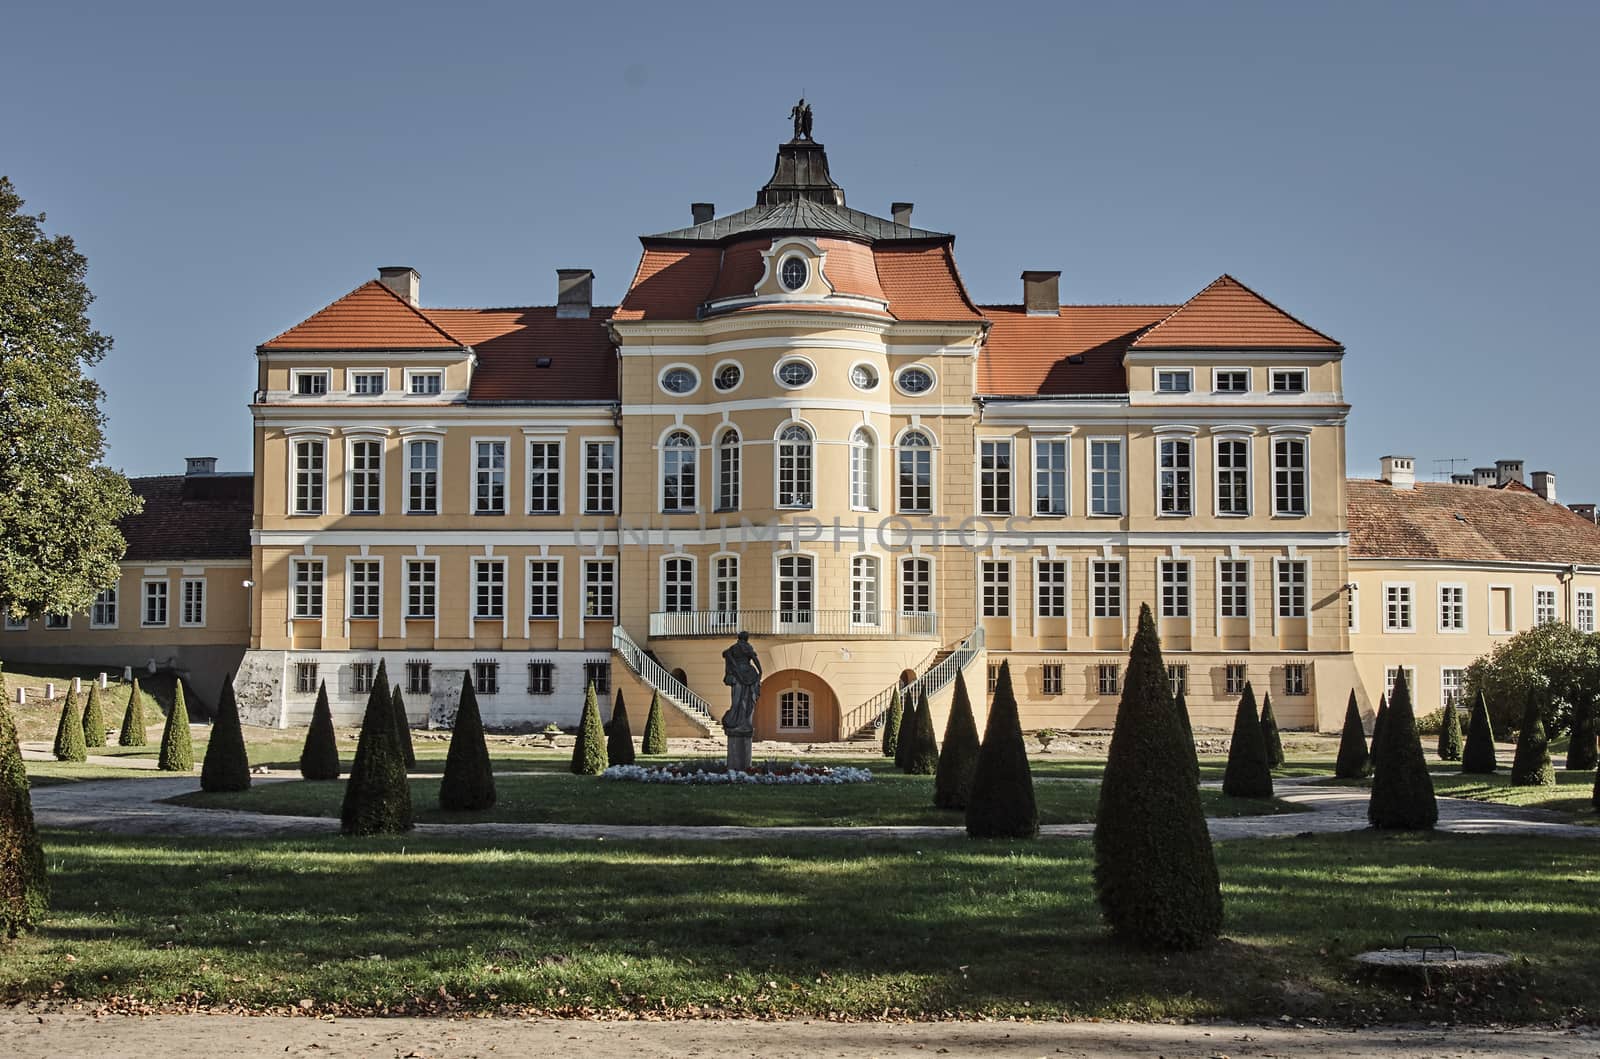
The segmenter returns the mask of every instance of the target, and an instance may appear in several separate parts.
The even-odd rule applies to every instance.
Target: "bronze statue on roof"
[[[812,140],[812,128],[813,116],[811,107],[802,96],[798,103],[791,109],[790,116],[793,123],[794,134],[793,139],[797,141],[802,140],[808,141]]]

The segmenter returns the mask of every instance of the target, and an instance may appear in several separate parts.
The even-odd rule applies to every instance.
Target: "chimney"
[[[1557,504],[1556,483],[1556,477],[1553,472],[1545,471],[1534,471],[1532,475],[1532,487],[1535,493],[1548,503]]]
[[[1577,503],[1569,505],[1569,509],[1580,517],[1600,525],[1600,510],[1595,503]]]
[[[1518,484],[1524,484],[1524,460],[1497,460],[1495,465],[1496,475],[1496,485],[1502,486],[1514,481]]]
[[[1380,463],[1380,478],[1388,481],[1393,489],[1399,491],[1413,490],[1415,484],[1414,461],[1413,457],[1395,456],[1382,456]]]
[[[1024,305],[1028,316],[1059,316],[1060,303],[1059,298],[1059,271],[1024,271],[1021,275],[1024,288]]]
[[[559,319],[589,319],[592,302],[592,281],[595,273],[586,269],[558,269],[558,297],[555,316]]]
[[[1495,467],[1480,467],[1473,470],[1476,485],[1480,487],[1491,487],[1497,484],[1497,473]]]
[[[915,204],[908,202],[894,202],[891,206],[891,215],[895,224],[907,227],[911,226],[911,218]]]
[[[1476,478],[1474,474],[1469,472],[1452,473],[1451,478],[1452,485],[1474,486],[1476,483]]]
[[[379,282],[413,306],[419,306],[420,290],[420,274],[414,269],[408,266],[386,266],[378,268]]]
[[[201,475],[211,475],[216,473],[217,457],[187,457],[185,475],[187,477]]]
[[[692,224],[697,225],[711,221],[715,215],[715,204],[704,202],[691,203]]]

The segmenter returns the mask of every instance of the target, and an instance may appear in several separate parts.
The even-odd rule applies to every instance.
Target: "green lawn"
[[[1536,808],[1575,814],[1579,822],[1600,823],[1591,799],[1595,784],[1595,773],[1557,770],[1555,786],[1520,787],[1511,785],[1508,766],[1504,772],[1488,775],[1469,775],[1433,776],[1434,791],[1439,795]]]
[[[43,932],[9,946],[0,962],[0,1001],[120,997],[159,1003],[199,995],[207,1005],[296,1006],[304,997],[316,1013],[470,1010],[589,1012],[974,1015],[1169,1018],[1540,1021],[1589,1018],[1600,973],[1600,869],[1587,843],[1463,836],[1354,834],[1220,844],[1218,852],[1227,910],[1226,941],[1207,953],[1154,955],[1125,951],[1105,939],[1092,895],[1089,842],[789,842],[708,843],[534,842],[496,846],[405,836],[371,840],[152,840],[53,832],[46,835],[55,909]],[[1355,975],[1350,956],[1419,931],[1440,932],[1459,945],[1511,952],[1519,960],[1478,994],[1422,990]]]
[[[931,805],[932,778],[879,771],[869,784],[729,787],[653,785],[610,781],[552,770],[533,775],[502,775],[497,778],[498,805],[485,813],[446,813],[438,810],[439,779],[428,777],[411,779],[413,804],[420,822],[522,822],[551,823],[790,826],[961,825],[962,814],[938,810]],[[279,814],[336,817],[339,813],[345,784],[296,781],[258,783],[246,792],[184,795],[171,800],[178,804]],[[1043,824],[1092,822],[1100,789],[1093,783],[1040,783],[1035,788]],[[1225,798],[1218,791],[1201,791],[1209,815],[1230,816],[1299,811],[1285,802]]]

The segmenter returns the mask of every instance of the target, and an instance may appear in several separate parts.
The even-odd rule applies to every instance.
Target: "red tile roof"
[[[1061,306],[1060,316],[1029,316],[1021,305],[981,306],[992,327],[978,362],[977,392],[986,395],[1122,394],[1128,390],[1121,358],[1144,330],[1173,311],[1173,305]],[[1068,357],[1082,355],[1083,363],[1069,364]]]
[[[137,562],[242,559],[251,558],[250,537],[253,515],[253,476],[249,474],[138,477],[129,479],[133,492],[144,500],[143,512],[120,520],[118,525],[128,544],[123,560]]]
[[[1396,490],[1383,480],[1352,479],[1346,483],[1351,558],[1373,558],[1600,564],[1600,527],[1558,504],[1550,504],[1525,487],[1490,488],[1436,483],[1417,483],[1412,490]]]
[[[968,295],[955,264],[950,244],[947,240],[934,246],[875,247],[874,252],[879,281],[890,303],[891,312],[899,319],[938,321],[977,320],[982,315]]]
[[[262,350],[286,350],[459,349],[464,343],[439,327],[422,312],[379,282],[369,281],[295,326],[261,345]]]
[[[699,308],[707,299],[721,267],[722,253],[718,246],[685,248],[679,247],[654,247],[645,249],[627,294],[615,313],[617,320],[695,320]]]
[[[1334,339],[1304,324],[1229,275],[1222,275],[1144,334],[1134,345],[1135,349],[1177,348],[1188,349],[1310,349],[1339,350],[1343,347]]]
[[[423,312],[443,329],[459,337],[474,349],[477,359],[468,396],[469,401],[523,402],[584,400],[615,401],[618,395],[617,358],[606,324],[612,308],[595,306],[587,319],[557,319],[554,306],[483,309],[428,309]],[[549,358],[549,367],[538,367],[541,358]]]

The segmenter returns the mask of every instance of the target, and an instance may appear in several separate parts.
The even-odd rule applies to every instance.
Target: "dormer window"
[[[1270,376],[1271,382],[1271,392],[1300,394],[1307,392],[1307,381],[1305,369],[1273,369]]]
[[[443,373],[439,371],[413,371],[407,373],[408,382],[407,389],[410,395],[439,395],[442,391]]]
[[[805,259],[798,255],[792,255],[785,258],[781,263],[779,276],[781,284],[786,291],[795,292],[803,288],[806,284],[809,274],[809,268]]]
[[[295,394],[301,396],[318,396],[325,395],[329,388],[329,372],[325,370],[296,372],[294,376]]]
[[[1192,372],[1187,369],[1163,369],[1156,372],[1157,390],[1160,393],[1176,394],[1192,392]]]

